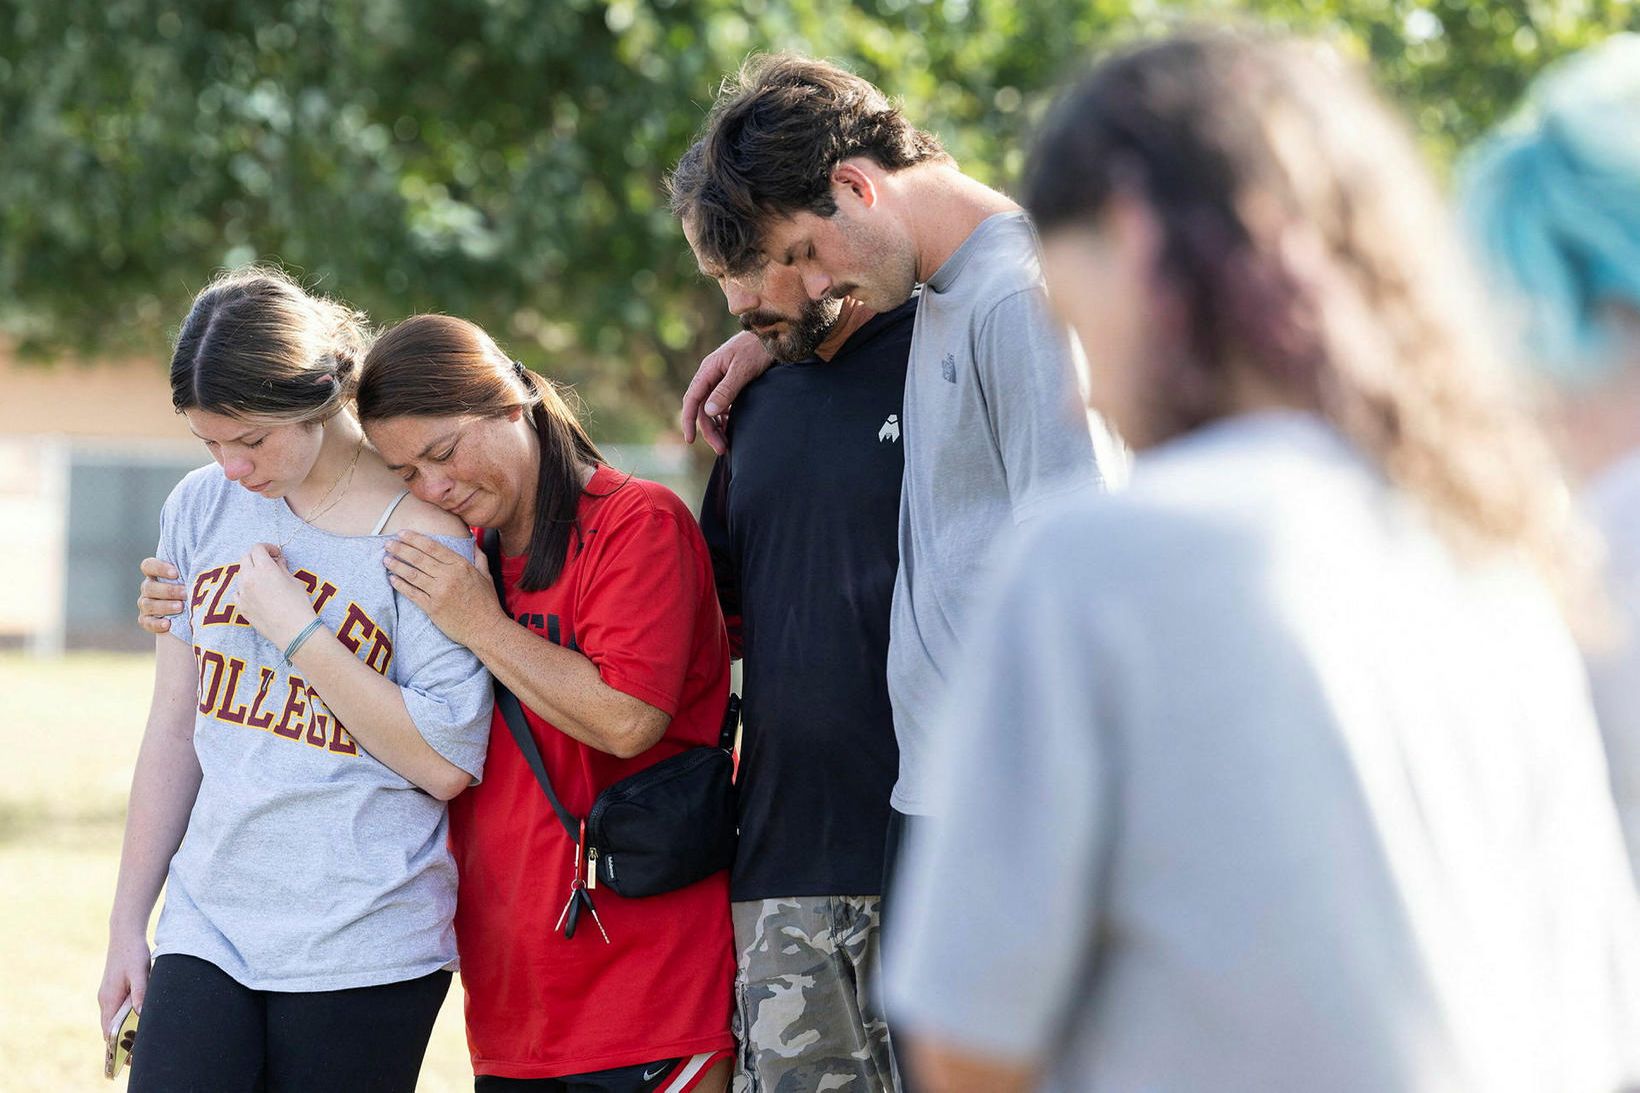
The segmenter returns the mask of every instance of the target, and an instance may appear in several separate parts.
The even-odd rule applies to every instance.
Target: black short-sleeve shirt
[[[890,793],[898,772],[898,756],[886,683],[891,600],[898,566],[898,517],[903,469],[901,410],[916,300],[867,321],[832,358],[777,364],[739,395],[729,421],[730,452],[715,463],[701,515],[722,603],[744,671],[744,720],[740,773],[740,844],[731,882],[736,901],[798,896],[879,894]]]

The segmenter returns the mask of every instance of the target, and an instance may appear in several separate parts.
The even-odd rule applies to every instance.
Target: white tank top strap
[[[383,512],[370,534],[375,535],[381,535],[392,514],[405,497],[412,491],[405,489],[395,496]]]

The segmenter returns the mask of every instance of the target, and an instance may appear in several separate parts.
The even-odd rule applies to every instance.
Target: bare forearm
[[[181,842],[203,777],[192,742],[194,693],[191,649],[172,638],[160,637],[154,696],[133,777],[115,895],[110,916],[110,932],[129,931],[145,935],[148,921],[165,879],[171,859]]]
[[[513,621],[502,619],[485,629],[469,647],[491,671],[527,707],[566,735],[600,751],[620,756],[632,756],[648,749],[664,732],[668,719],[665,714],[605,684],[595,664],[583,654],[555,645]]]
[[[403,777],[434,796],[449,800],[470,783],[470,776],[435,751],[422,736],[409,714],[401,688],[360,660],[327,629],[321,628],[301,645],[292,662],[348,732],[370,755]]]
[[[178,747],[174,741],[150,736],[144,739],[134,776],[114,902],[110,917],[110,929],[145,930],[168,870],[169,862],[181,843],[202,776],[192,746]]]
[[[151,955],[148,943],[148,923],[172,858],[182,841],[203,777],[193,743],[197,699],[193,652],[188,645],[167,635],[157,638],[154,692],[133,778],[116,889],[109,919],[109,943],[102,983],[98,990],[99,1025],[105,1035],[119,1007],[129,1001],[140,1013],[146,994]]]

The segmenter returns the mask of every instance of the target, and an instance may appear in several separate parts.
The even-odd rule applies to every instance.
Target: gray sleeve
[[[410,718],[425,741],[442,757],[471,775],[475,785],[482,777],[490,726],[493,692],[490,674],[472,652],[448,638],[419,607],[395,591],[398,613],[394,655],[395,681],[399,683]],[[437,540],[471,560],[475,551],[471,540],[463,541],[441,536]]]
[[[1541,802],[1534,819],[1546,832],[1546,845],[1559,847],[1551,854],[1560,887],[1587,909],[1602,900],[1610,902],[1583,921],[1623,925],[1608,938],[1608,978],[1597,983],[1610,994],[1591,1010],[1612,1022],[1606,1042],[1619,1046],[1623,1090],[1640,1090],[1640,908],[1635,881],[1640,880],[1640,803],[1634,795],[1640,790],[1640,690],[1632,675],[1640,669],[1640,647],[1628,639],[1610,650],[1592,666],[1599,730],[1575,717],[1541,725],[1538,746],[1540,776],[1558,783],[1540,787]],[[1589,790],[1609,777],[1614,794],[1610,797]],[[1546,678],[1557,678],[1556,666],[1545,660],[1538,665]]]
[[[975,346],[975,362],[995,442],[1003,464],[1015,524],[1020,524],[1038,514],[1048,501],[1101,482],[1085,401],[1083,366],[1068,329],[1051,312],[1045,291],[1039,287],[1018,291],[998,302],[980,323]]]
[[[1610,780],[1635,880],[1640,884],[1640,576],[1629,587],[1617,589],[1613,597],[1621,613],[1621,635],[1615,644],[1591,656],[1589,666],[1593,697],[1606,753]]]
[[[185,591],[183,612],[172,617],[167,633],[188,645],[192,645],[191,617],[192,605],[186,593],[192,586],[192,574],[190,566],[191,522],[189,518],[187,494],[194,480],[191,475],[175,487],[162,507],[160,534],[155,553],[156,557],[177,567],[179,580]]]
[[[939,740],[930,818],[915,826],[902,896],[898,894],[887,959],[890,1016],[919,1033],[1005,1059],[1039,1059],[1088,989],[1087,973],[1101,916],[1101,871],[1111,834],[1108,813],[1113,801],[1106,662],[1081,589],[1066,586],[1061,554],[1040,538],[1013,554],[991,606],[977,618]]]

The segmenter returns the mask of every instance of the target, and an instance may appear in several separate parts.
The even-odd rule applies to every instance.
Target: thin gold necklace
[[[353,455],[346,469],[338,477],[309,516],[305,517],[297,513],[286,498],[284,507],[299,521],[279,544],[282,550],[300,531],[303,525],[314,527],[314,522],[341,501],[346,491],[361,453],[365,438],[361,433]]]

